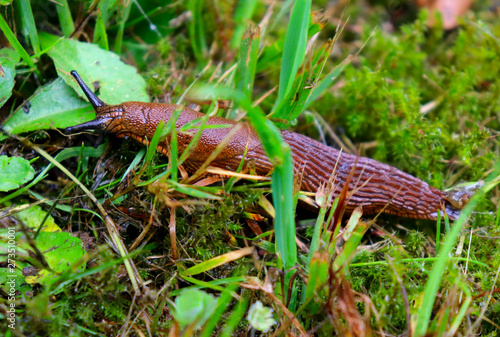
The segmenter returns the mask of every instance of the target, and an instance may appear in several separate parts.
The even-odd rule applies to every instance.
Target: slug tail
[[[95,109],[100,108],[105,106],[106,104],[93,93],[81,78],[78,73],[74,70],[73,69],[70,73],[75,79],[83,91],[94,108]]]

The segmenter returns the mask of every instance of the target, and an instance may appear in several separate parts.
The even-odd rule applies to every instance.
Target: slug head
[[[65,133],[72,133],[87,130],[98,130],[107,133],[116,133],[122,129],[121,121],[123,110],[121,105],[108,105],[105,103],[94,94],[81,78],[77,72],[74,69],[70,74],[74,77],[96,112],[96,117],[94,120],[70,127],[65,129]]]

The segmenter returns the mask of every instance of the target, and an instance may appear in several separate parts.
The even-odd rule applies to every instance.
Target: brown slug
[[[295,175],[302,175],[300,190],[316,192],[320,186],[327,184],[334,168],[336,176],[334,195],[338,195],[354,166],[354,174],[348,187],[351,194],[347,202],[347,212],[351,212],[358,206],[362,206],[364,214],[373,214],[381,211],[403,217],[436,220],[438,210],[445,209],[450,219],[455,220],[459,214],[459,209],[448,201],[445,193],[410,175],[390,166],[371,159],[344,153],[303,135],[287,131],[282,131],[283,138],[289,145],[293,154]],[[225,147],[209,165],[229,170],[236,171],[248,146],[244,165],[252,165],[258,175],[267,175],[273,167],[266,154],[256,133],[249,124],[218,117],[210,117],[205,125],[215,125],[226,124],[232,127],[204,129],[197,145],[184,165],[189,174],[195,172],[209,157],[235,126],[240,125],[240,129],[230,137]],[[96,119],[85,123],[67,128],[66,132],[94,129],[120,137],[128,136],[144,144],[152,137],[161,120],[167,122],[179,106],[174,104],[134,102],[126,102],[116,105],[107,105],[96,96],[85,84],[76,71],[71,72],[96,111]],[[176,122],[176,128],[180,128],[185,124],[206,115],[189,108],[184,108]],[[178,149],[181,154],[191,141],[193,134],[184,132],[178,132]],[[168,144],[166,140],[159,144],[157,150],[168,156]]]

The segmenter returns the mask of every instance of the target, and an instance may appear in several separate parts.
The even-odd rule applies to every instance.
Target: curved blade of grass
[[[26,51],[19,42],[5,20],[1,14],[0,17],[0,28],[9,42],[12,46],[26,63],[29,67],[32,70],[41,78],[42,78],[39,72],[34,63]]]
[[[274,207],[276,211],[275,226],[276,242],[286,270],[292,267],[297,263],[297,250],[295,238],[295,225],[293,199],[294,192],[293,189],[293,168],[291,151],[287,144],[283,141],[281,134],[277,128],[270,120],[266,119],[264,115],[257,107],[246,106],[253,127],[256,131],[269,158],[274,167],[272,175],[272,185]]]
[[[144,156],[146,151],[144,147],[143,147],[136,155],[123,175],[120,181],[121,183],[130,172],[136,168],[136,167],[140,162]]]
[[[200,190],[200,187],[196,188],[191,185],[186,185],[177,183],[176,181],[170,180],[169,179],[169,184],[173,187],[175,191],[194,197],[203,199],[218,200],[222,200],[222,197],[209,193]]]
[[[328,87],[330,87],[333,82],[342,72],[345,68],[352,60],[352,55],[350,55],[345,59],[326,76],[314,86],[305,104],[304,109],[305,109],[314,101],[315,101],[320,94],[325,92]]]
[[[257,72],[260,73],[266,71],[273,70],[277,68],[277,63],[281,61],[281,58],[283,51],[285,39],[285,36],[284,36],[271,45],[262,50],[262,54],[259,60],[257,67]],[[309,38],[321,31],[328,21],[324,16],[320,15],[314,15],[318,13],[313,11],[312,21],[309,28],[307,37]]]
[[[195,284],[188,288],[202,289],[207,288],[222,291],[224,288],[216,286],[221,285],[239,284],[243,282],[247,281],[247,277],[243,276],[239,276],[231,277],[220,279],[216,279],[206,282],[197,280],[197,279],[187,276],[182,277],[189,282]],[[176,296],[181,293],[183,289],[179,289],[173,290],[169,292],[169,296]],[[217,289],[213,288],[216,287]]]
[[[427,282],[421,307],[418,311],[415,334],[415,337],[420,337],[425,335],[429,326],[431,316],[434,304],[441,280],[446,270],[446,266],[451,258],[450,254],[463,227],[466,223],[467,219],[475,208],[479,200],[491,189],[495,186],[500,183],[500,162],[498,162],[494,172],[486,180],[485,184],[473,197],[461,212],[459,217],[454,223],[447,235],[432,271]]]
[[[270,161],[273,165],[272,184],[274,206],[276,211],[275,226],[276,240],[281,258],[286,269],[293,267],[297,262],[297,250],[295,238],[294,200],[293,181],[294,181],[291,151],[289,147],[284,141],[278,128],[267,118],[259,107],[254,107],[251,102],[238,91],[232,91],[227,88],[200,88],[198,92],[207,97],[229,97],[236,100],[247,113],[253,128],[256,132]]]
[[[225,264],[239,259],[245,256],[252,254],[254,250],[254,247],[247,247],[241,249],[224,254],[198,264],[181,272],[180,274],[181,276],[188,275],[193,276],[202,273],[220,266]]]
[[[101,156],[104,152],[107,146],[107,142],[102,144],[96,149],[91,147],[87,147],[82,151],[80,147],[67,148],[60,152],[54,159],[55,161],[60,162],[66,159],[73,157],[78,157],[81,153],[82,156],[97,157]],[[27,185],[0,199],[0,204],[17,196],[23,193],[44,178],[49,170],[55,165],[49,164],[34,180]]]
[[[156,154],[156,151],[159,141],[164,129],[165,121],[161,120],[158,125],[152,138],[148,145],[146,154],[145,158],[145,162],[148,163],[152,160],[153,156]]]
[[[295,77],[299,68],[302,64],[305,56],[308,29],[309,25],[311,2],[310,0],[297,0],[292,9],[289,23],[287,29],[281,65],[279,88],[278,89],[278,96],[274,105],[275,109],[281,102],[291,90]]]

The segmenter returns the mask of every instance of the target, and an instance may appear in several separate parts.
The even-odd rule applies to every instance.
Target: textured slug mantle
[[[319,187],[328,183],[333,171],[335,176],[333,194],[338,195],[342,189],[345,181],[355,165],[353,177],[349,186],[350,197],[347,206],[348,212],[361,205],[365,214],[373,214],[381,211],[404,217],[426,219],[437,219],[437,211],[444,208],[451,219],[456,219],[460,211],[448,202],[445,193],[412,176],[393,167],[368,158],[358,157],[356,162],[356,156],[344,153],[297,133],[282,131],[282,136],[292,149],[295,175],[302,175],[301,189],[305,191],[316,192]],[[272,165],[268,159],[259,139],[248,123],[240,123],[220,117],[210,117],[205,125],[216,125],[225,124],[231,127],[204,129],[197,145],[184,165],[188,172],[193,173],[206,161],[216,148],[225,138],[229,137],[226,146],[210,165],[228,170],[235,171],[243,158],[246,147],[245,165],[255,168],[256,174],[267,175],[272,169]],[[75,71],[71,71],[73,75],[92,104],[97,114],[96,118],[92,121],[68,128],[67,132],[95,129],[121,137],[128,136],[146,145],[146,137],[151,140],[161,120],[167,122],[179,106],[172,104],[133,102],[125,102],[118,105],[108,105],[103,102],[88,88]],[[176,128],[180,128],[186,124],[206,115],[188,108],[183,108],[176,122]],[[178,144],[179,154],[184,151],[194,136],[194,132],[178,132]],[[158,151],[168,155],[168,145],[166,141],[158,144]],[[233,135],[229,134],[237,127],[239,128]]]

